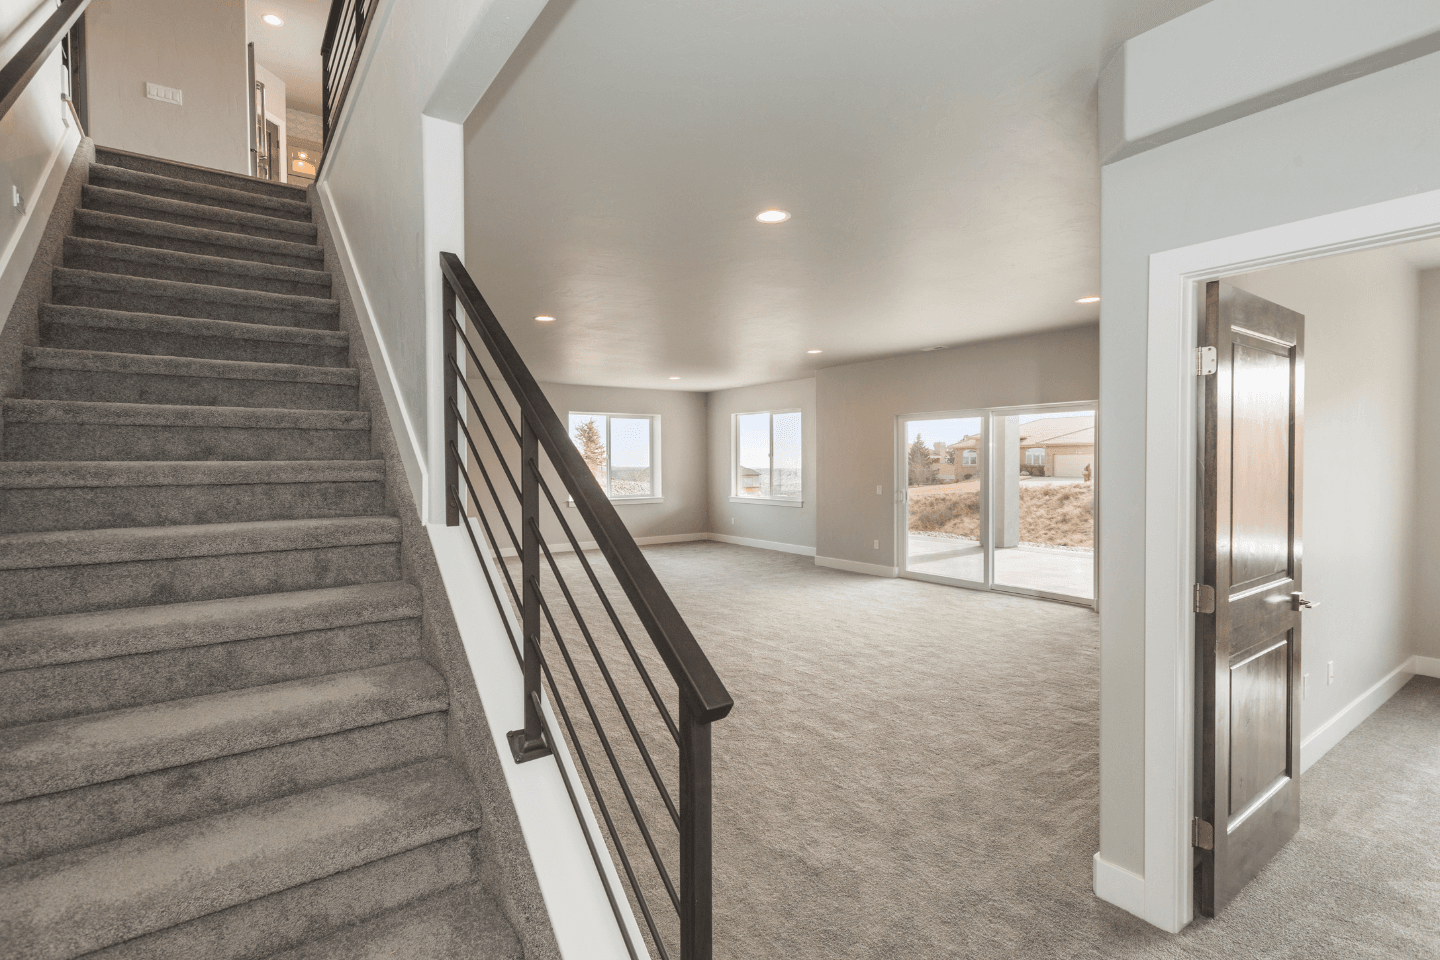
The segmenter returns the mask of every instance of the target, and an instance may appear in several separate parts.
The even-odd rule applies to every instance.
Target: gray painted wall
[[[1390,251],[1380,250],[1289,265],[1232,279],[1235,286],[1305,314],[1305,386],[1303,520],[1304,548],[1303,586],[1306,596],[1322,605],[1304,619],[1304,671],[1310,674],[1309,692],[1301,704],[1301,736],[1306,738],[1415,653],[1411,629],[1415,535],[1417,420],[1417,279],[1415,270]],[[1335,663],[1335,683],[1327,683],[1327,662]]]
[[[245,0],[94,0],[87,11],[87,59],[90,133],[96,144],[237,173],[248,173]],[[184,104],[174,105],[145,98],[146,82],[182,89]]]
[[[1434,424],[1440,423],[1440,268],[1420,273],[1418,284],[1418,350],[1419,364],[1417,418],[1421,433],[1417,440],[1417,502],[1416,517],[1417,545],[1414,570],[1415,582],[1413,613],[1415,652],[1423,656],[1440,658],[1440,591],[1436,591],[1436,572],[1440,570],[1440,445],[1435,442]]]
[[[1430,55],[1227,124],[1107,166],[1102,169],[1102,283],[1100,429],[1104,440],[1099,454],[1105,515],[1100,534],[1101,690],[1101,857],[1136,874],[1144,871],[1144,812],[1145,594],[1135,586],[1146,583],[1145,528],[1146,333],[1150,255],[1154,253],[1440,188],[1440,102],[1432,94],[1440,85],[1440,55]]]
[[[1079,327],[963,346],[945,350],[823,369],[817,375],[818,446],[817,479],[817,552],[819,556],[891,567],[895,566],[896,468],[896,416],[906,414],[950,411],[981,407],[1095,400],[1098,394],[1099,331],[1094,324]]]
[[[817,429],[816,379],[803,379],[719,391],[709,394],[708,428],[709,464],[709,530],[718,534],[814,549],[816,545]],[[733,414],[797,408],[802,411],[802,507],[731,501],[733,460]]]

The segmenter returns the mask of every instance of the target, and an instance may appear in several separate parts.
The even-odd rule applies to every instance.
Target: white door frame
[[[1195,581],[1196,523],[1197,378],[1194,373],[1200,285],[1210,280],[1284,264],[1440,236],[1440,194],[1437,190],[1153,254],[1150,258],[1147,339],[1145,539],[1144,894],[1142,918],[1166,930],[1177,933],[1193,916],[1193,864],[1189,827],[1193,815],[1194,631],[1191,590]]]

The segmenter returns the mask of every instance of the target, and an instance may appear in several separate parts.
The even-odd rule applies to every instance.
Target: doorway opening
[[[1094,402],[909,415],[899,417],[897,551],[903,576],[970,588],[1006,592],[1087,605],[1095,602],[1095,556],[1096,406]]]

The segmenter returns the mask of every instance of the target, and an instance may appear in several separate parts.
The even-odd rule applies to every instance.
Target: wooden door
[[[1296,833],[1299,823],[1299,700],[1301,676],[1302,538],[1303,316],[1218,281],[1207,284],[1201,333],[1203,347],[1215,347],[1214,373],[1204,376],[1204,428],[1201,434],[1200,584],[1196,588],[1198,670],[1197,713],[1196,895],[1199,912],[1213,917]]]

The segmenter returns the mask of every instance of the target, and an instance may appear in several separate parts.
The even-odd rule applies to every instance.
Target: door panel
[[[1299,829],[1298,690],[1302,650],[1300,613],[1292,595],[1301,590],[1301,501],[1303,413],[1303,316],[1217,281],[1206,286],[1201,345],[1216,346],[1218,372],[1203,379],[1205,425],[1201,437],[1200,569],[1203,584],[1215,588],[1214,613],[1197,613],[1197,818],[1213,826],[1210,848],[1196,849],[1196,892],[1198,912],[1212,916],[1240,891]]]

